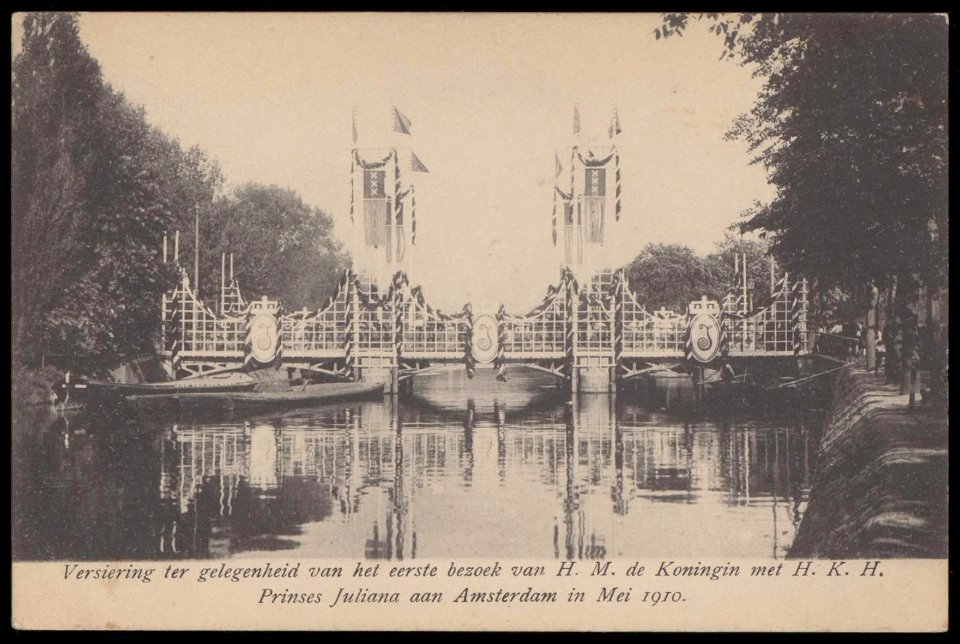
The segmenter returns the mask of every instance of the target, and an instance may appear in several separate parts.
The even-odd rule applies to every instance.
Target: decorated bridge
[[[178,285],[162,299],[163,353],[174,378],[189,378],[225,371],[284,367],[339,380],[384,383],[386,392],[397,393],[412,376],[460,362],[470,377],[479,366],[491,366],[503,381],[512,367],[540,369],[565,382],[571,392],[612,392],[625,380],[664,369],[717,368],[746,361],[792,358],[809,353],[807,327],[808,291],[805,279],[791,281],[786,273],[773,280],[765,298],[755,298],[748,276],[748,256],[737,256],[728,293],[720,301],[705,299],[690,302],[685,311],[648,310],[631,289],[624,270],[594,269],[602,258],[608,209],[621,219],[619,155],[615,145],[599,148],[570,147],[569,193],[556,187],[552,224],[553,242],[560,256],[560,276],[536,308],[520,315],[506,310],[474,311],[469,303],[456,313],[433,309],[419,286],[412,284],[405,267],[407,237],[416,242],[414,186],[402,183],[401,154],[397,147],[376,151],[369,162],[357,148],[351,152],[351,249],[358,272],[346,271],[328,302],[314,310],[287,311],[280,301],[266,299],[246,301],[233,274],[233,257],[222,256],[220,297],[215,309],[202,302],[183,267]],[[414,172],[427,170],[413,152],[408,155]],[[612,164],[615,188],[607,194],[606,172]],[[410,123],[395,110],[396,121],[408,135]],[[386,188],[387,171],[395,177],[392,192]],[[562,172],[557,153],[557,177]],[[557,210],[564,213],[558,226]]]

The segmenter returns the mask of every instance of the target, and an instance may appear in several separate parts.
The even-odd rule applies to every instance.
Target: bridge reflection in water
[[[393,399],[301,413],[273,419],[167,428],[161,441],[160,495],[165,507],[159,538],[159,556],[220,557],[294,548],[301,556],[393,559],[451,557],[553,557],[562,559],[661,556],[783,556],[791,543],[803,511],[811,474],[812,442],[802,427],[741,420],[685,422],[615,402],[607,396],[584,396],[574,406],[551,405],[522,412],[470,405],[459,414],[401,407]]]

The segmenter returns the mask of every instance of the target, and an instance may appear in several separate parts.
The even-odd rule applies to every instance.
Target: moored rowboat
[[[72,383],[64,383],[63,387],[69,390],[85,392],[87,398],[114,401],[128,396],[185,393],[222,393],[252,391],[258,384],[258,380],[245,373],[233,372],[182,380],[153,383],[119,383],[92,379],[82,380]]]
[[[265,391],[185,393],[128,396],[125,401],[138,413],[174,412],[192,414],[263,411],[276,409],[314,406],[342,400],[382,396],[384,385],[367,383],[330,383],[310,385],[301,388],[278,391]]]

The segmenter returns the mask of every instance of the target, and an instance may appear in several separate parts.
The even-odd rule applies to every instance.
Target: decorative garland
[[[169,344],[171,353],[171,360],[175,374],[183,358],[180,356],[181,338],[181,305],[180,298],[182,297],[181,290],[175,290],[170,302],[171,308],[171,313],[168,325]]]
[[[411,241],[412,245],[416,246],[416,201],[414,187],[412,184],[410,188],[411,198]]]
[[[494,365],[497,372],[496,380],[500,382],[506,382],[506,366],[504,358],[505,352],[505,347],[507,336],[505,323],[505,307],[501,304],[496,316],[498,324],[498,347],[494,362]]]
[[[616,146],[612,147],[609,155],[602,159],[584,159],[582,155],[577,151],[577,157],[585,167],[599,167],[607,164],[616,154]]]
[[[283,332],[282,319],[285,313],[285,308],[281,300],[278,304],[278,308],[276,312],[276,317],[278,322],[277,345],[276,352],[274,358],[274,362],[276,369],[280,368],[282,363],[283,349]]]
[[[347,279],[347,304],[345,320],[346,330],[344,336],[345,368],[349,381],[355,381],[356,377],[354,366],[354,323],[353,300],[353,291],[355,288],[355,281]]]
[[[391,288],[393,294],[394,328],[395,348],[397,364],[399,366],[404,347],[404,338],[403,319],[404,315],[403,296],[403,286],[406,282],[406,277],[405,273],[398,271],[394,276]]]
[[[554,247],[556,247],[558,238],[557,225],[557,193],[560,189],[555,186],[555,190],[553,194],[553,201],[551,225],[552,231],[552,242]]]
[[[614,334],[614,366],[615,370],[619,368],[620,361],[623,349],[623,331],[622,308],[621,304],[623,293],[623,289],[625,278],[624,271],[621,267],[614,276],[613,291],[613,296],[612,300],[613,306]]]
[[[800,330],[800,323],[802,299],[800,296],[801,281],[794,282],[791,294],[792,298],[791,321],[793,332],[793,349],[794,355],[799,355],[801,350],[802,338],[802,334]]]
[[[247,314],[245,321],[244,365],[243,366],[244,370],[248,370],[250,367],[253,360],[253,356],[252,349],[253,345],[252,332],[252,327],[253,315]]]
[[[575,279],[569,269],[565,269],[564,274],[562,279],[562,283],[565,288],[565,297],[566,311],[565,320],[566,324],[565,337],[565,345],[566,363],[568,367],[568,374],[572,381],[575,367],[574,360],[575,329],[574,318],[579,304],[577,294],[577,284]]]
[[[379,169],[384,167],[395,154],[395,150],[391,150],[384,158],[378,161],[365,161],[359,157],[359,153],[355,148],[353,151],[356,162],[360,167],[367,170],[372,169]]]
[[[350,221],[352,225],[354,223],[355,201],[355,163],[357,156],[357,152],[355,148],[351,155],[350,184],[350,188],[351,192],[350,197]]]
[[[614,146],[615,183],[615,220],[619,222],[621,215],[621,182],[620,159],[618,150]]]
[[[398,155],[395,148],[392,152],[394,160],[395,190],[393,208],[393,221],[395,225],[402,224],[402,202],[400,168]],[[400,231],[397,231],[397,242],[399,247],[400,239]],[[397,257],[397,261],[400,262],[401,254],[398,249]]]
[[[464,361],[468,379],[472,379],[475,374],[475,366],[476,362],[472,353],[473,314],[471,304],[467,302],[464,306],[462,314],[466,324],[464,336]]]

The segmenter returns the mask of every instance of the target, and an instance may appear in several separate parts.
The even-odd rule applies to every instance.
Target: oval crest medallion
[[[497,320],[494,316],[487,314],[482,314],[475,317],[473,321],[471,341],[471,352],[477,363],[488,363],[494,360],[499,349],[499,325]]]
[[[276,356],[278,343],[278,328],[277,321],[274,315],[267,313],[260,313],[253,318],[250,329],[251,349],[251,354],[256,361],[263,364],[271,363]]]
[[[720,341],[721,331],[719,322],[714,316],[707,314],[697,314],[691,321],[689,329],[690,339],[688,348],[691,357],[701,363],[708,363],[716,357],[720,350]]]

